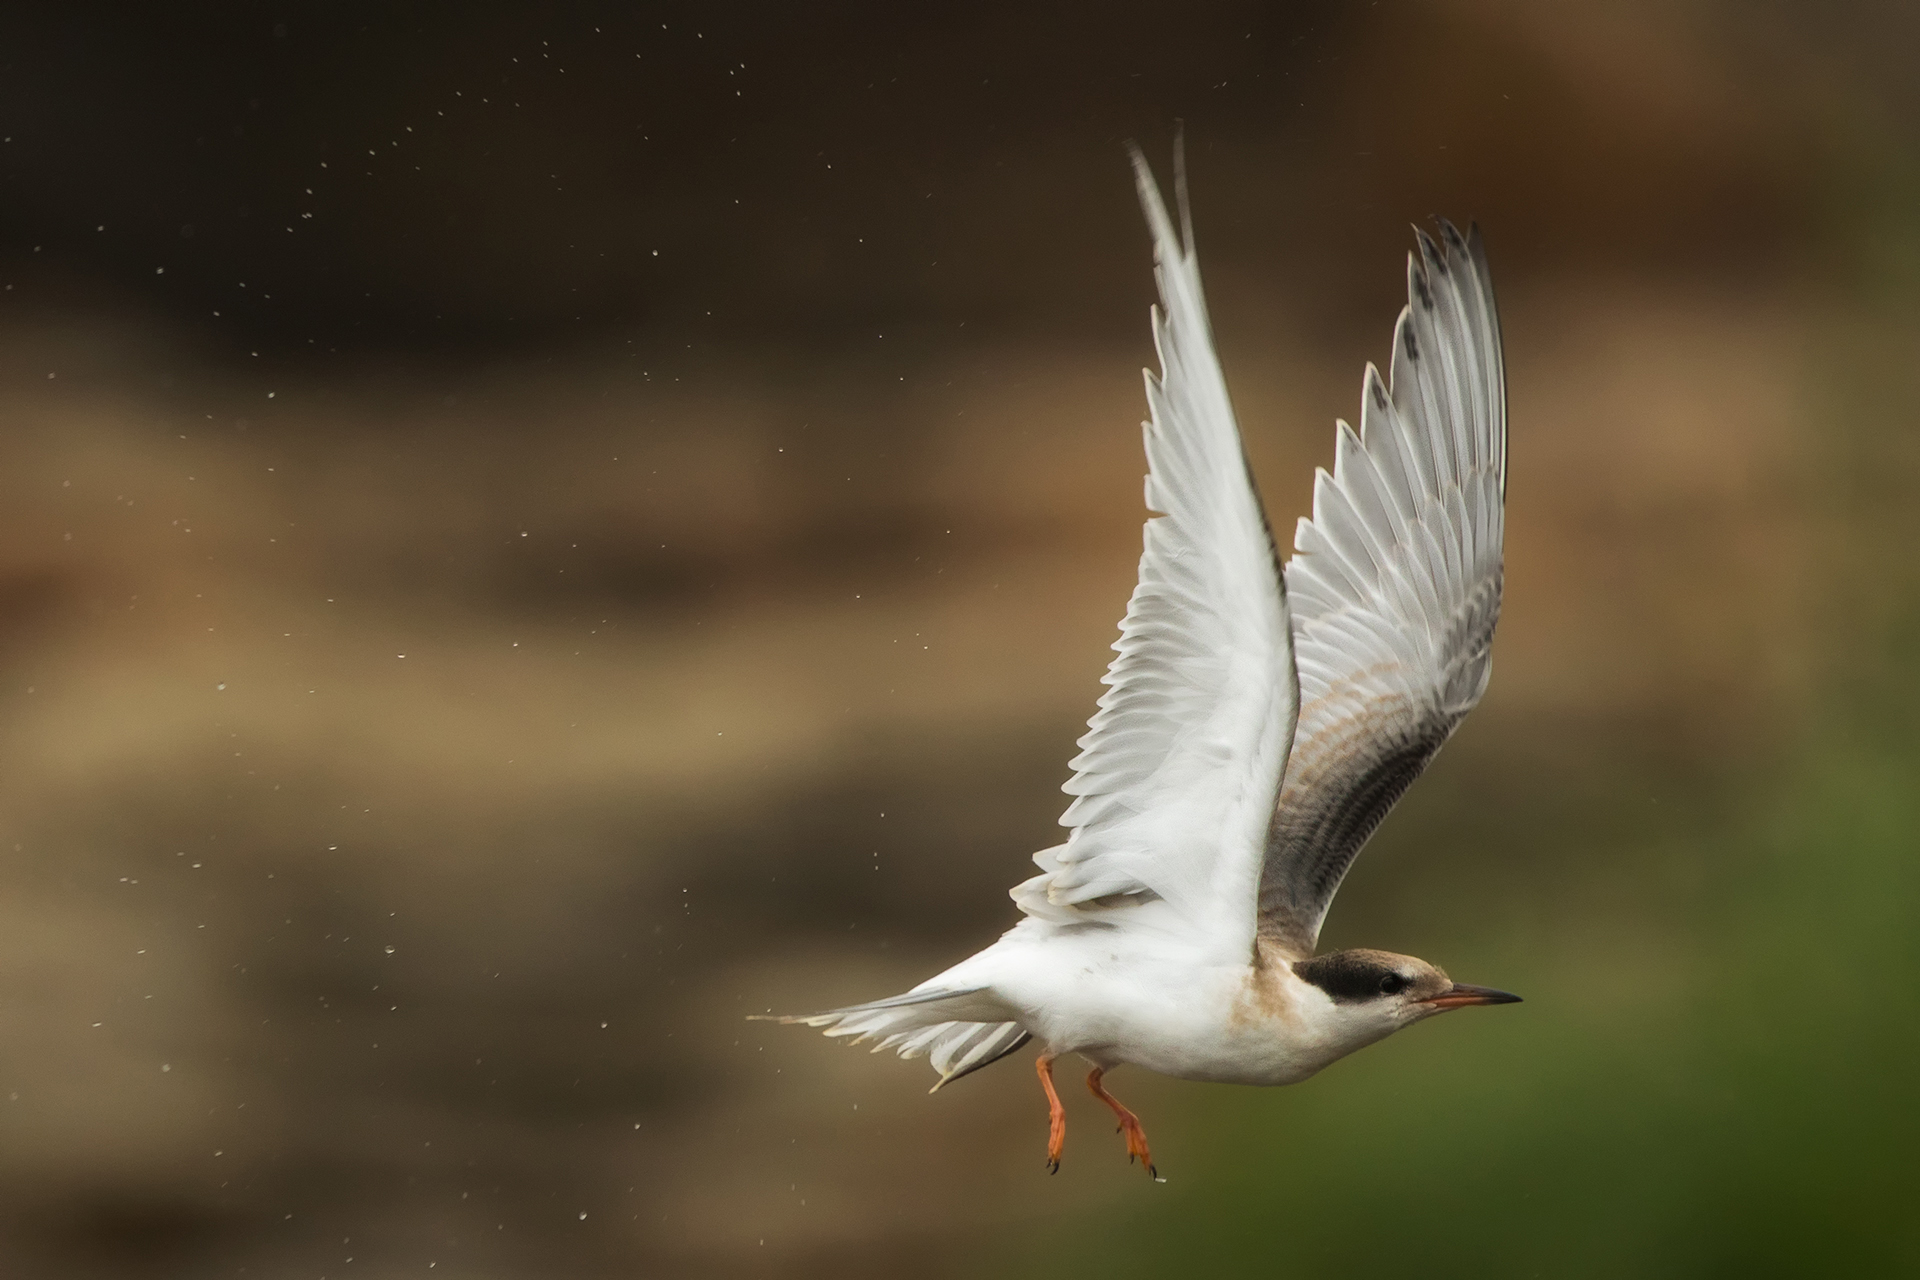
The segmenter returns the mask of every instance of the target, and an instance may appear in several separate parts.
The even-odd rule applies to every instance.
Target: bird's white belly
[[[1128,956],[1123,951],[1091,945],[1022,956],[992,983],[997,994],[1021,1012],[1024,1025],[1054,1053],[1077,1053],[1105,1068],[1128,1063],[1174,1077],[1215,1082],[1273,1085],[1303,1081],[1342,1054],[1324,1041],[1295,1006],[1290,976],[1259,972],[1250,965],[1206,965]]]

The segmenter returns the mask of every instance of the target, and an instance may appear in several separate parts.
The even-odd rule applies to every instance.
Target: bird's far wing
[[[1499,325],[1480,236],[1442,222],[1441,246],[1420,232],[1418,256],[1409,255],[1409,302],[1396,323],[1389,385],[1370,364],[1364,377],[1361,431],[1338,423],[1335,472],[1317,474],[1312,519],[1301,519],[1286,573],[1302,709],[1268,840],[1260,890],[1259,936],[1294,954],[1311,956],[1329,903],[1364,842],[1483,694],[1501,597],[1506,448],[1505,388]]]
[[[1146,521],[1139,573],[1098,705],[1064,790],[1076,797],[1059,821],[1073,831],[1067,843],[1035,855],[1043,873],[1013,890],[1028,915],[1061,922],[1139,923],[1169,930],[1184,942],[1243,961],[1251,955],[1261,856],[1298,705],[1285,597],[1273,540],[1250,476],[1210,331],[1183,198],[1183,235],[1177,235],[1143,156],[1133,155],[1140,196],[1152,232],[1161,305],[1152,322],[1162,374],[1147,373],[1146,506],[1161,515]]]

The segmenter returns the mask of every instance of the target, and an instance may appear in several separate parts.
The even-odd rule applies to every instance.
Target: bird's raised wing
[[[1389,385],[1370,364],[1365,375],[1360,433],[1339,422],[1334,473],[1317,472],[1312,519],[1300,520],[1286,575],[1302,709],[1268,840],[1259,896],[1259,936],[1298,956],[1311,955],[1328,906],[1350,865],[1375,828],[1481,697],[1490,673],[1490,648],[1501,600],[1506,448],[1505,388],[1498,318],[1478,228],[1465,236],[1443,221],[1441,246],[1420,232],[1418,256],[1409,255],[1409,302],[1396,323]]]
[[[1100,919],[1164,929],[1185,943],[1243,962],[1253,949],[1255,901],[1264,845],[1298,705],[1286,603],[1273,540],[1252,482],[1212,341],[1180,182],[1184,235],[1177,236],[1146,162],[1135,150],[1139,194],[1153,235],[1161,306],[1152,320],[1162,374],[1147,373],[1146,506],[1163,514],[1146,522],[1139,573],[1098,705],[1064,790],[1076,797],[1059,821],[1073,830],[1068,842],[1034,856],[1044,873],[1013,890],[1015,899],[1031,916],[1066,923]]]

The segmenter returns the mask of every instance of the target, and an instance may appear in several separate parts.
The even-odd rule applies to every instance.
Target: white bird
[[[1298,1083],[1345,1055],[1443,1010],[1518,1000],[1504,991],[1452,982],[1440,968],[1414,957],[1361,948],[1314,956],[1321,924],[1338,886],[1369,836],[1484,693],[1501,594],[1507,417],[1500,331],[1480,236],[1441,222],[1439,243],[1422,231],[1408,262],[1409,301],[1395,325],[1389,380],[1365,369],[1360,431],[1338,422],[1334,472],[1317,471],[1312,519],[1301,519],[1284,570],[1251,476],[1210,335],[1181,172],[1178,236],[1145,159],[1133,150],[1138,190],[1154,242],[1160,303],[1151,320],[1162,373],[1146,375],[1147,520],[1138,580],[1070,783],[1066,842],[1033,855],[1041,873],[1010,891],[1025,918],[989,947],[902,995],[814,1015],[778,1018],[931,1061],[944,1085],[1039,1040],[1038,1074],[1051,1110],[1047,1167],[1058,1170],[1066,1121],[1051,1075],[1056,1057],[1075,1052],[1092,1064],[1087,1086],[1117,1115],[1130,1153],[1157,1177],[1140,1121],[1102,1086],[1103,1074],[1124,1063],[1185,1079],[1263,1085]]]

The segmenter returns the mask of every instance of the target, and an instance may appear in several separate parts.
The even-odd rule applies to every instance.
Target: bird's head
[[[1350,949],[1292,963],[1293,974],[1325,999],[1315,1017],[1342,1054],[1351,1051],[1434,1014],[1469,1006],[1519,1002],[1520,997],[1501,990],[1453,982],[1443,970],[1415,957],[1368,949]]]

